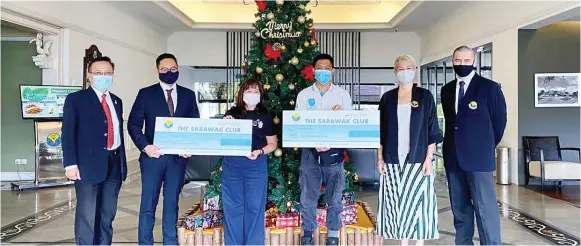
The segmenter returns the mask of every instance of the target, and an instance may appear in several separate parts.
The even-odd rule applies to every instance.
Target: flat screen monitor
[[[20,93],[22,117],[24,119],[61,119],[63,115],[64,102],[68,94],[78,91],[82,89],[80,86],[49,86],[27,85],[20,85]]]

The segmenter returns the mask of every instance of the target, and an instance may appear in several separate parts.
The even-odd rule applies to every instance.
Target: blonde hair
[[[402,61],[408,61],[412,63],[415,68],[417,66],[416,63],[415,59],[411,56],[406,54],[402,55],[401,55],[396,58],[394,64],[394,68],[396,71],[399,65]]]

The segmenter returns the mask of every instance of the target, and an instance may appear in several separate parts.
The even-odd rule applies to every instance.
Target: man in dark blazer
[[[116,215],[118,196],[121,185],[127,175],[127,169],[123,135],[123,109],[122,100],[108,91],[113,83],[114,65],[109,57],[102,57],[92,60],[88,65],[88,77],[92,87],[68,95],[65,100],[62,127],[63,161],[66,171],[66,177],[75,181],[76,200],[77,200],[74,231],[77,245],[110,245],[112,241],[113,228],[112,223]]]
[[[443,147],[444,160],[456,234],[455,244],[460,245],[473,245],[474,219],[475,216],[481,245],[501,245],[501,239],[499,209],[497,203],[493,173],[495,169],[495,148],[501,140],[506,126],[507,117],[506,112],[506,103],[499,84],[475,74],[474,67],[475,54],[472,49],[462,45],[454,51],[452,60],[457,79],[445,85],[441,91],[441,98],[445,119],[445,133]]]
[[[159,152],[159,148],[153,145],[156,117],[166,117],[199,118],[199,113],[194,92],[176,84],[179,74],[179,68],[175,56],[166,53],[159,56],[156,60],[156,64],[159,77],[159,82],[151,86],[141,89],[138,94],[129,116],[128,131],[134,143],[142,152],[139,159],[142,178],[142,189],[138,231],[138,244],[143,245],[153,245],[153,232],[156,207],[158,203],[160,190],[163,183],[163,212],[162,223],[163,245],[178,245],[177,237],[178,201],[184,180],[185,171],[188,155],[164,155]],[[145,133],[142,131],[145,123]]]

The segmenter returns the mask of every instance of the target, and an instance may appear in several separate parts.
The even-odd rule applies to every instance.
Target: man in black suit
[[[123,135],[123,107],[121,99],[109,92],[113,81],[114,65],[109,57],[100,57],[91,61],[88,66],[88,77],[91,84],[90,88],[69,94],[65,101],[62,128],[63,160],[66,171],[66,177],[75,181],[75,189],[77,201],[75,219],[75,239],[77,245],[110,245],[112,241],[113,228],[112,223],[116,215],[118,196],[122,181],[127,177],[127,169]]]
[[[455,244],[460,245],[473,245],[474,221],[475,215],[481,245],[501,245],[501,239],[499,211],[497,203],[493,173],[495,169],[495,148],[501,140],[506,126],[507,117],[505,100],[499,84],[495,82],[482,77],[475,73],[474,66],[475,54],[473,50],[465,46],[461,46],[454,51],[452,60],[457,79],[445,85],[441,91],[441,98],[445,119],[445,134],[443,146],[443,152],[456,234]]]
[[[175,56],[166,53],[159,56],[156,60],[159,82],[151,86],[141,89],[138,94],[129,116],[128,131],[134,143],[142,152],[139,159],[142,178],[142,188],[138,232],[138,241],[140,245],[153,245],[153,232],[156,207],[158,203],[160,190],[163,183],[163,212],[162,223],[163,245],[177,245],[178,198],[182,188],[188,155],[164,155],[159,152],[159,148],[153,145],[156,117],[168,117],[199,118],[199,113],[194,92],[191,90],[176,84],[179,74],[179,68]],[[145,134],[142,130],[145,125]]]

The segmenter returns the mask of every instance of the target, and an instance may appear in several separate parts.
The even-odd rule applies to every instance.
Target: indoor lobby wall
[[[178,32],[171,35],[168,40],[168,52],[175,54],[178,58],[180,65],[189,66],[226,66],[226,31],[191,31],[189,32]],[[420,39],[417,34],[409,32],[364,31],[361,31],[361,67],[392,67],[396,57],[402,54],[409,54],[419,60],[420,52]]]
[[[518,29],[527,25],[579,6],[579,2],[569,1],[482,1],[469,3],[429,26],[423,31],[419,33],[421,40],[421,63],[426,64],[450,56],[455,48],[462,45],[475,47],[492,42],[492,74],[493,80],[500,83],[506,99],[508,120],[506,129],[500,145],[511,148],[510,182],[517,185],[519,179],[518,166],[518,149],[520,140],[518,134],[518,65]]]
[[[518,128],[519,144],[519,184],[524,184],[524,157],[522,151],[522,136],[558,136],[562,147],[580,147],[580,111],[578,107],[535,108],[535,73],[580,73],[580,21],[568,21],[557,23],[535,30],[519,30],[518,41],[519,58],[518,75],[518,112],[519,123]],[[564,161],[578,161],[578,153],[571,151],[563,151],[563,157]],[[538,180],[531,180],[532,183]]]
[[[63,28],[62,49],[63,60],[62,67],[62,79],[52,84],[81,86],[83,74],[83,60],[85,50],[95,43],[104,56],[110,56],[115,64],[115,73],[114,84],[111,90],[123,100],[124,106],[124,120],[128,117],[129,113],[139,89],[156,83],[157,79],[155,67],[155,60],[158,55],[166,51],[168,34],[153,28],[150,24],[134,18],[128,13],[115,7],[111,2],[101,1],[2,1],[2,8],[18,14],[25,18],[39,20]],[[126,132],[126,146],[129,160],[136,160],[139,154]]]

